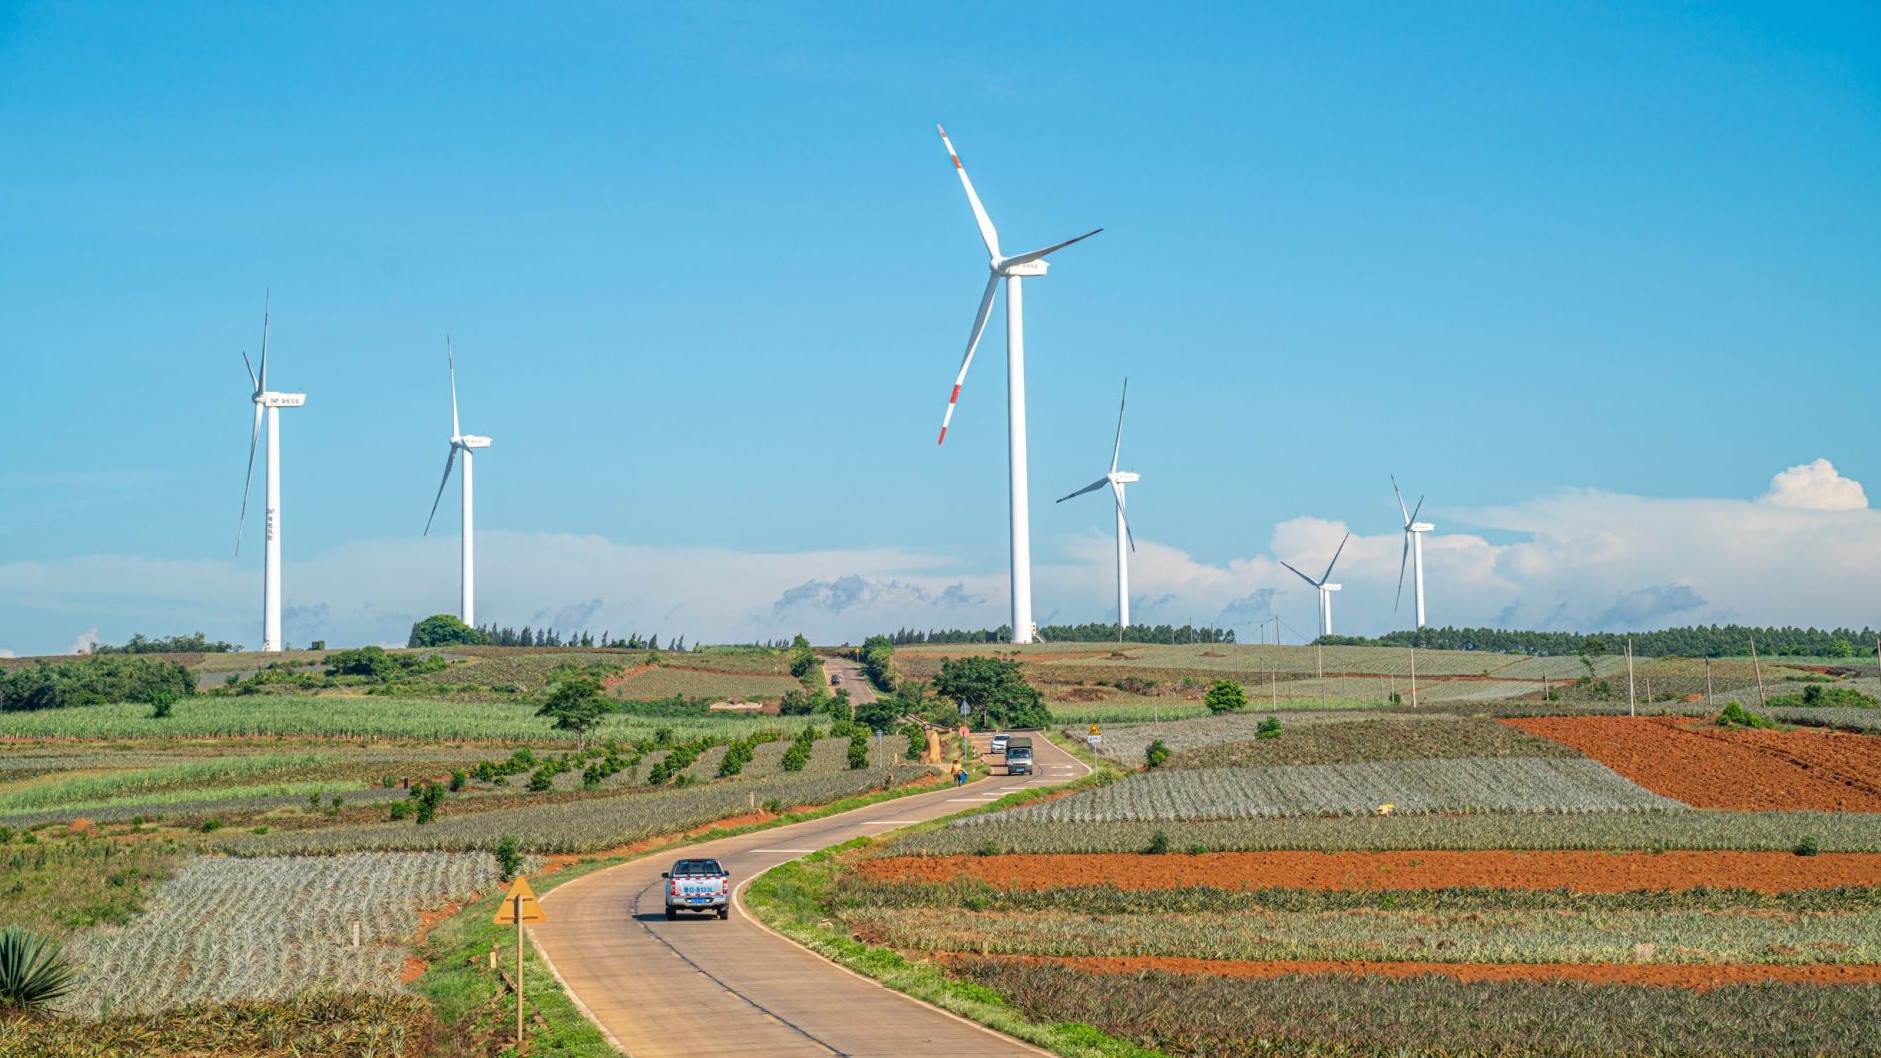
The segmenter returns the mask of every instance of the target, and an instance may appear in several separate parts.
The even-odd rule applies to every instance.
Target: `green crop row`
[[[1813,837],[1822,852],[1881,852],[1881,814],[1803,812],[1724,813],[1689,812],[1520,815],[1300,818],[1249,820],[1084,823],[1019,820],[1008,814],[985,816],[894,840],[881,849],[883,855],[1015,853],[1141,852],[1161,830],[1172,848],[1220,851],[1308,850],[1335,851],[1535,849],[1793,851],[1805,837]]]
[[[957,967],[965,979],[990,989],[1033,1021],[1083,1023],[1173,1055],[1242,1058],[1285,1056],[1301,1058],[1634,1058],[1691,1056],[1867,1058],[1881,1052],[1881,986],[1817,986],[1766,984],[1697,990],[1551,982],[1462,982],[1435,975],[1407,979],[1294,975],[1256,983],[1214,976],[1153,973],[1105,974],[998,959],[971,959]]]

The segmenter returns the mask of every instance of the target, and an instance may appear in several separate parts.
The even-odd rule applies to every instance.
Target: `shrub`
[[[220,819],[216,818],[211,818],[203,822],[200,826],[200,830],[205,833],[212,832],[220,829],[224,826],[224,822]]]
[[[1159,767],[1165,763],[1171,755],[1171,751],[1161,739],[1156,739],[1150,743],[1146,750],[1146,768],[1153,769]]]
[[[1271,714],[1256,725],[1256,739],[1278,739],[1281,735],[1281,723],[1277,716]]]
[[[786,751],[782,758],[781,765],[785,772],[800,772],[807,765],[815,740],[815,728],[806,728]]]
[[[492,851],[498,861],[503,881],[509,881],[519,872],[523,861],[519,840],[515,835],[504,834]]]
[[[1852,687],[1811,684],[1804,687],[1800,695],[1787,695],[1769,699],[1765,705],[1773,707],[1875,708],[1881,705],[1881,701]]]
[[[415,810],[413,802],[408,800],[395,802],[390,806],[389,815],[389,821],[398,821],[411,817]]]
[[[162,697],[171,702],[194,695],[198,686],[195,673],[180,663],[139,656],[112,655],[52,664],[44,661],[9,673],[0,672],[0,711],[23,711],[122,702],[140,702],[154,705]]]
[[[445,787],[427,781],[417,793],[417,803],[416,824],[423,825],[433,822],[445,797]]]
[[[468,778],[466,772],[460,768],[452,772],[448,787],[451,792],[459,792],[463,790],[467,784]]]
[[[868,736],[864,733],[858,732],[851,736],[847,752],[848,766],[851,770],[859,770],[866,769],[869,765]]]
[[[1244,689],[1238,681],[1224,679],[1215,682],[1205,696],[1204,703],[1211,713],[1218,714],[1237,711],[1247,708],[1248,702]]]
[[[0,1003],[25,1011],[37,1011],[71,993],[77,985],[77,970],[64,957],[59,946],[48,938],[19,926],[8,926],[0,930]]]
[[[1145,852],[1149,855],[1160,855],[1169,854],[1171,847],[1171,840],[1166,830],[1158,828],[1152,835]]]
[[[1720,712],[1715,722],[1721,728],[1771,728],[1771,723],[1765,716],[1745,710],[1738,702],[1732,701]]]
[[[1814,856],[1819,854],[1820,848],[1817,838],[1813,835],[1807,835],[1795,846],[1794,853],[1799,856]]]

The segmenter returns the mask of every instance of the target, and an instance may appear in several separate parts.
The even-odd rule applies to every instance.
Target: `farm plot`
[[[572,745],[576,740],[535,714],[538,707],[526,701],[446,701],[405,698],[267,695],[265,702],[240,697],[187,699],[177,704],[171,718],[151,719],[148,705],[125,703],[0,714],[0,738],[103,739],[299,737],[380,738],[436,742],[503,741]],[[628,715],[609,716],[592,737],[630,741],[653,735],[657,728],[670,728],[681,740],[707,734],[738,736],[755,729],[754,723],[798,729],[807,718],[766,716],[760,720],[715,714],[708,717],[639,718]]]
[[[1870,885],[1881,876],[1881,853],[1851,853],[1798,856],[1788,853],[1721,851],[1628,852],[1418,852],[1249,852],[1170,855],[1090,854],[971,856],[894,856],[858,862],[857,875],[868,881],[937,884],[967,883],[998,888],[1058,890],[1100,883],[1123,890],[1179,890],[1200,885],[1222,889],[1290,888],[1371,892],[1471,888],[1543,890],[1565,889],[1576,893],[1623,893],[1641,890],[1747,889],[1765,893]]]
[[[1513,719],[1504,721],[1525,731],[1569,745],[1649,789],[1698,807],[1755,811],[1809,809],[1856,812],[1881,812],[1881,739],[1827,730],[1782,732],[1763,730],[1727,731],[1701,727],[1673,717],[1578,717]]]
[[[1259,724],[1268,714],[1263,712],[1210,715],[1158,724],[1138,723],[1105,727],[1099,751],[1103,756],[1132,767],[1141,766],[1147,747],[1153,741],[1160,740],[1176,754],[1222,743],[1231,743],[1254,739]],[[1290,739],[1297,726],[1353,720],[1367,714],[1351,711],[1283,711],[1276,713]],[[1066,734],[1082,738],[1083,730]]]
[[[747,675],[718,673],[679,667],[660,666],[640,672],[615,687],[612,692],[615,697],[630,700],[657,700],[681,696],[710,699],[774,700],[793,690],[802,689],[802,683],[787,675]]]
[[[1256,820],[1053,823],[1013,820],[1010,813],[997,813],[891,839],[884,847],[888,853],[910,855],[1142,852],[1162,833],[1170,848],[1227,851],[1322,850],[1749,850],[1791,853],[1807,839],[1824,852],[1881,852],[1881,814],[1794,812],[1731,813],[1690,811],[1567,815],[1300,817]]]
[[[1376,814],[1385,803],[1401,814],[1498,812],[1561,813],[1681,810],[1686,806],[1637,787],[1596,762],[1578,759],[1510,757],[1396,761],[1255,768],[1204,768],[1133,775],[1117,783],[995,816],[971,817],[964,825],[997,818],[1028,822],[1073,823],[1164,820],[1225,820],[1307,815]]]
[[[1522,964],[1575,964],[1861,966],[1881,970],[1881,909],[1790,911],[1756,906],[1619,908],[1552,899],[1547,906],[1511,910],[1472,900],[1452,908],[1407,910],[1345,906],[1300,910],[1255,907],[1221,911],[1196,909],[1210,901],[1194,900],[1177,915],[1166,911],[1096,915],[1075,908],[1063,909],[963,912],[959,907],[842,908],[842,920],[857,933],[905,951],[1060,957],[1184,958],[1233,961],[1402,962]]]
[[[1706,991],[1522,980],[1465,982],[1429,975],[1396,981],[1373,976],[1292,975],[1256,986],[1224,976],[1154,972],[1094,973],[1073,967],[997,959],[975,959],[958,964],[965,979],[993,991],[1034,1021],[1085,1023],[1176,1055],[1337,1054],[1363,1058],[1409,1055],[1534,1055],[1552,1058],[1647,1055],[1730,1055],[1736,1058],[1853,1058],[1881,1053],[1881,986],[1729,985]]]
[[[1510,757],[1577,758],[1581,755],[1563,745],[1487,719],[1471,717],[1415,717],[1398,715],[1285,727],[1281,738],[1258,739],[1250,729],[1237,740],[1177,751],[1168,762],[1169,767],[1241,767],[1271,765],[1333,764],[1372,761]]]
[[[618,794],[453,814],[449,808],[432,824],[381,823],[262,835],[234,835],[220,846],[236,856],[363,850],[468,850],[492,848],[503,835],[517,835],[525,851],[553,854],[583,853],[622,846],[658,835],[692,829],[772,804],[786,809],[835,801],[893,784],[898,785],[933,776],[931,768],[906,765],[818,774],[786,774],[776,778],[728,781],[681,788],[660,788]]]
[[[402,942],[418,929],[418,910],[461,901],[498,883],[495,861],[489,854],[404,853],[394,854],[199,860],[184,867],[156,893],[147,912],[119,931],[89,935],[73,942],[85,981],[72,1007],[87,1014],[155,1011],[200,1002],[285,998],[295,994],[328,991],[390,993],[399,989],[404,953]],[[360,946],[352,947],[353,923],[359,923]]]

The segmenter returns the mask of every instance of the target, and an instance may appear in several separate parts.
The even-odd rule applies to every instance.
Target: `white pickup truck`
[[[667,920],[674,920],[680,910],[715,912],[721,920],[728,918],[730,897],[729,876],[716,859],[683,859],[674,863],[670,870],[661,874],[666,881],[665,912]]]

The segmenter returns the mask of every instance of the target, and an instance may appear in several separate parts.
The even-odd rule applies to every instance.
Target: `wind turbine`
[[[1426,627],[1422,535],[1434,530],[1435,525],[1415,520],[1425,497],[1420,496],[1417,505],[1407,512],[1394,475],[1392,481],[1398,504],[1404,519],[1403,530],[1405,534],[1404,551],[1401,557],[1400,580],[1398,588],[1398,603],[1394,603],[1394,610],[1401,601],[1406,560],[1411,560],[1416,614],[1416,629]]]
[[[1035,627],[1032,619],[1025,411],[1022,278],[1044,276],[1049,268],[1045,258],[1056,251],[1097,234],[1101,228],[1048,247],[1012,256],[1002,255],[994,227],[942,126],[936,125],[963,186],[989,256],[990,275],[949,400],[937,444],[943,442],[973,355],[986,325],[1000,280],[1006,280],[1010,498],[1010,549],[1012,602],[1012,642],[1019,644],[1033,642]]]
[[[1109,473],[1083,488],[1059,499],[1058,503],[1109,485],[1115,497],[1117,528],[1118,609],[1120,630],[1129,626],[1128,592],[1128,552],[1134,550],[1133,536],[1127,523],[1124,485],[1141,480],[1139,475],[1131,472],[1119,472],[1118,467],[1124,408],[1127,397],[1127,381],[1126,377],[1120,402],[1118,426]]]
[[[463,434],[460,428],[454,377],[454,355],[447,335],[447,365],[450,376],[452,404],[452,431],[446,465],[424,534],[427,535],[460,449],[463,454],[462,482],[461,606],[460,618],[465,624],[475,628],[474,587],[474,535],[473,470],[472,451],[491,446],[492,440],[487,437]]]
[[[1351,534],[1347,533],[1321,578],[1315,580],[1289,564],[1282,561],[1283,565],[1316,589],[1319,602],[1321,635],[1333,635],[1331,611],[1331,593],[1341,590],[1341,585],[1327,583],[1338,558],[1342,553],[1343,549]]]
[[[270,292],[264,292],[264,328],[258,375],[243,351],[242,355],[254,388],[251,399],[255,407],[250,449],[235,552],[239,556],[255,454],[259,443],[265,409],[267,432],[266,501],[263,601],[263,652],[282,651],[281,621],[280,480],[279,409],[302,407],[306,399],[306,394],[277,392],[268,389],[268,336]]]

